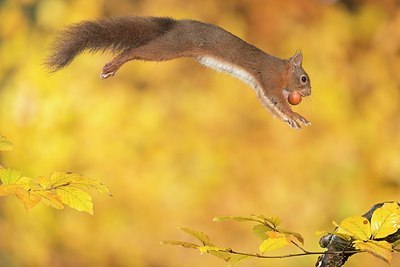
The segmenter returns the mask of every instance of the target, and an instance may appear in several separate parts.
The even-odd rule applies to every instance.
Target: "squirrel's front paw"
[[[100,75],[100,78],[103,79],[105,79],[114,76],[119,67],[114,66],[111,62],[110,62],[105,65],[104,66]]]
[[[299,114],[294,112],[292,114],[285,116],[284,121],[288,123],[291,127],[297,129],[301,129],[303,124],[304,125],[307,126],[311,125],[311,123]]]

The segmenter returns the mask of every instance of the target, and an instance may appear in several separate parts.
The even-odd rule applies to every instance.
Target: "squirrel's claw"
[[[298,113],[294,113],[284,118],[284,121],[288,123],[292,128],[297,129],[301,129],[302,127],[302,125],[308,126],[312,124]]]
[[[115,72],[106,73],[102,72],[101,71],[100,78],[102,79],[106,79],[110,77],[114,76]]]
[[[101,80],[102,79],[106,79],[115,75],[116,72],[119,68],[119,66],[115,66],[111,63],[113,62],[108,62],[110,63],[105,64],[100,75]]]

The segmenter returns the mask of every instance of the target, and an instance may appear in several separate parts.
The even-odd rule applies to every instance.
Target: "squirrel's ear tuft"
[[[290,66],[293,68],[301,67],[303,58],[302,52],[301,51],[297,51],[289,60],[290,60]]]

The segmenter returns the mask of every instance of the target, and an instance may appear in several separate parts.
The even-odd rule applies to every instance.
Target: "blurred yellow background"
[[[303,233],[309,250],[319,250],[317,230],[332,230],[332,221],[366,212],[374,203],[398,199],[400,183],[400,7],[397,0],[373,1],[362,0],[330,1],[293,0],[289,1],[235,0],[205,0],[197,1],[175,0],[87,0],[83,1],[43,0],[2,0],[0,5],[0,133],[14,143],[14,150],[1,154],[1,164],[21,171],[28,176],[48,175],[53,171],[74,171],[101,180],[113,191],[113,198],[94,193],[94,216],[67,208],[61,211],[41,205],[28,213],[15,197],[0,198],[0,266],[149,266],[154,267],[187,266],[226,266],[222,260],[187,249],[160,245],[159,241],[171,239],[193,241],[177,230],[177,226],[188,226],[208,233],[216,244],[244,251],[257,251],[259,241],[251,232],[251,224],[211,222],[213,216],[260,214],[282,217],[284,228]],[[88,19],[129,14],[190,18],[218,24],[271,54],[287,59],[300,47],[304,55],[303,66],[310,76],[313,93],[294,109],[312,122],[312,126],[299,131],[294,130],[265,111],[252,90],[239,81],[201,66],[189,59],[157,63],[135,61],[127,64],[111,79],[99,80],[100,67],[112,58],[112,54],[81,55],[67,68],[53,75],[48,74],[42,63],[58,31],[68,24]],[[315,266],[316,256],[279,260],[250,260],[241,266]],[[346,266],[386,266],[386,264],[368,255],[355,255]],[[392,266],[400,266],[400,256],[395,256]],[[281,249],[279,255],[297,250]]]

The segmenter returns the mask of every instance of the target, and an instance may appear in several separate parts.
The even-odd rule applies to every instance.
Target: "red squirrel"
[[[196,59],[199,63],[219,71],[228,73],[250,85],[255,91],[264,106],[275,116],[288,123],[291,127],[299,129],[304,125],[310,125],[310,122],[297,113],[293,112],[289,104],[298,104],[302,98],[311,94],[311,89],[309,77],[302,67],[303,56],[301,52],[296,52],[290,59],[281,59],[268,54],[218,26],[193,20],[177,20],[166,17],[149,17],[127,16],[126,17],[106,18],[93,21],[83,21],[66,28],[55,41],[50,56],[46,59],[46,64],[52,72],[57,71],[66,66],[81,52],[88,50],[92,52],[110,50],[119,54],[103,67],[100,77],[104,79],[114,76],[117,70],[125,63],[131,60],[162,61],[183,57],[190,57]],[[287,99],[298,99],[293,101]]]

